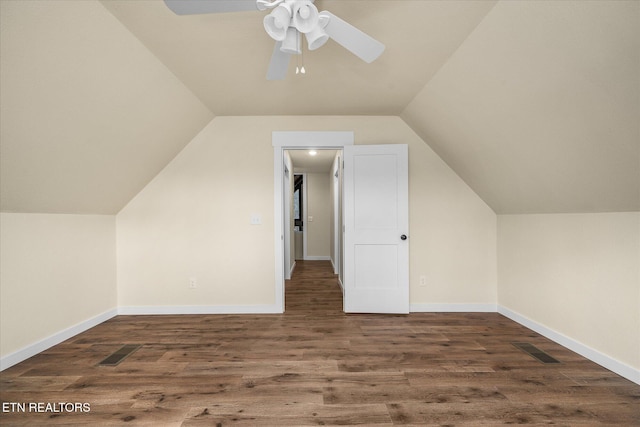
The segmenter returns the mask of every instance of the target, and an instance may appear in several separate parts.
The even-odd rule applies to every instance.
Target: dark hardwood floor
[[[640,386],[622,378],[496,313],[416,313],[405,316],[383,315],[344,315],[339,286],[328,262],[299,262],[294,278],[287,283],[285,315],[226,315],[118,316],[1,373],[0,396],[5,411],[14,403],[54,404],[48,412],[18,411],[0,413],[0,424],[7,425],[289,426],[346,425],[390,426],[537,424],[576,425],[640,425]],[[559,360],[559,364],[543,364],[514,346],[512,342],[529,342]],[[98,366],[99,362],[126,344],[141,344],[140,348],[116,366]],[[58,402],[88,403],[90,412],[67,411]]]

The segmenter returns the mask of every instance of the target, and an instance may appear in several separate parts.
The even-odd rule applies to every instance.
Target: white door
[[[354,313],[409,313],[408,180],[408,146],[395,145],[357,145],[344,147],[344,175],[345,275],[344,311]]]

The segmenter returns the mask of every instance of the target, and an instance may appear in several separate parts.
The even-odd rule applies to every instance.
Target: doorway
[[[291,198],[290,221],[285,221],[285,228],[291,229],[292,236],[291,260],[324,261],[330,261],[338,274],[338,254],[335,249],[336,235],[339,226],[335,219],[341,217],[341,207],[338,200],[341,188],[334,184],[335,176],[339,176],[338,163],[342,156],[341,150],[316,149],[312,150],[285,150],[285,164],[293,168],[294,180],[290,190],[285,186],[285,197]]]
[[[323,286],[331,287],[342,283],[340,279],[342,262],[342,203],[341,168],[342,150],[325,149],[293,150],[284,151],[285,177],[287,168],[293,170],[293,182],[284,185],[285,209],[285,231],[290,230],[289,240],[285,237],[285,259],[289,260],[285,265],[286,279],[302,285],[309,279],[321,279],[316,275],[322,271],[322,280],[316,280],[318,295],[314,295],[313,299],[318,302],[323,294]],[[291,306],[288,300],[292,295],[297,295],[292,283],[287,281],[285,285],[285,306],[288,310]],[[312,284],[307,284],[308,292],[314,291]]]
[[[331,131],[327,132],[310,132],[284,131],[272,133],[272,144],[274,148],[274,186],[275,250],[275,299],[277,311],[284,312],[285,278],[290,277],[291,263],[291,246],[292,233],[288,231],[293,207],[287,202],[288,186],[285,190],[285,170],[289,170],[292,178],[294,173],[293,164],[285,151],[298,150],[341,150],[346,146],[354,145],[354,132]],[[333,230],[341,236],[332,239],[333,244],[337,240],[341,241],[342,229],[338,223]],[[289,187],[294,182],[290,179]],[[343,266],[342,259],[338,265]],[[339,257],[342,258],[342,250]]]
[[[291,221],[292,223],[294,237],[292,241],[293,245],[291,252],[294,262],[305,259],[306,247],[306,231],[305,222],[306,208],[305,203],[307,199],[305,195],[306,191],[306,181],[304,173],[294,174],[294,181],[292,198],[293,214]]]
[[[285,263],[285,235],[290,226],[290,217],[285,221],[286,202],[289,189],[284,188],[284,169],[294,170],[286,150],[334,149],[343,150],[344,157],[342,164],[338,163],[339,171],[343,171],[343,226],[339,231],[343,238],[341,267],[344,271],[342,286],[344,298],[344,312],[386,313],[409,313],[409,279],[408,174],[408,145],[401,144],[353,145],[353,132],[273,132],[272,142],[274,147],[275,271],[276,309],[284,312],[284,278],[289,265]]]

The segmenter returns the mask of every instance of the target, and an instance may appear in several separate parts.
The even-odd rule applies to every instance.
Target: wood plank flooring
[[[405,316],[383,315],[344,315],[339,286],[328,262],[299,262],[293,279],[286,284],[286,313],[282,315],[228,315],[118,316],[1,373],[0,396],[3,406],[0,422],[3,426],[27,425],[276,426],[361,425],[373,426],[488,425],[514,424],[583,426],[594,425],[640,425],[640,386],[622,378],[496,313],[416,313]],[[59,412],[28,412],[3,412],[13,403],[49,403],[68,402],[89,403],[91,412]],[[529,342],[559,360],[559,364],[545,365],[513,346],[511,342]],[[117,366],[98,366],[99,362],[126,344],[143,345]]]

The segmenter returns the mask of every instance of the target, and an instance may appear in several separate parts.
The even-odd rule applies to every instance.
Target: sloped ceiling
[[[214,115],[400,115],[497,213],[626,211],[640,208],[640,1],[408,1],[317,0],[316,5],[339,16],[386,44],[386,51],[376,62],[366,64],[333,42],[303,56],[307,75],[297,77],[291,68],[285,81],[266,82],[265,75],[273,44],[262,28],[263,12],[176,16],[160,1],[92,1],[37,0],[26,2],[0,2],[2,41],[0,58],[1,170],[1,205],[2,211],[88,213],[117,213]]]
[[[217,115],[398,115],[466,38],[493,6],[495,1],[406,1],[316,0],[319,10],[328,10],[385,44],[386,49],[382,56],[371,64],[367,64],[331,40],[320,49],[304,53],[305,76],[294,74],[295,60],[290,61],[288,77],[285,81],[266,81],[266,74],[274,42],[265,32],[262,21],[265,13],[256,11],[235,13],[177,16],[160,1],[103,0],[103,4]]]
[[[640,210],[640,1],[619,2],[599,1],[513,2],[505,1],[497,4],[442,68],[417,95],[401,116],[497,213],[587,212]]]
[[[97,1],[0,1],[1,34],[0,75],[0,190],[2,211],[22,212],[115,214],[136,194],[213,118],[213,114],[159,61]]]

